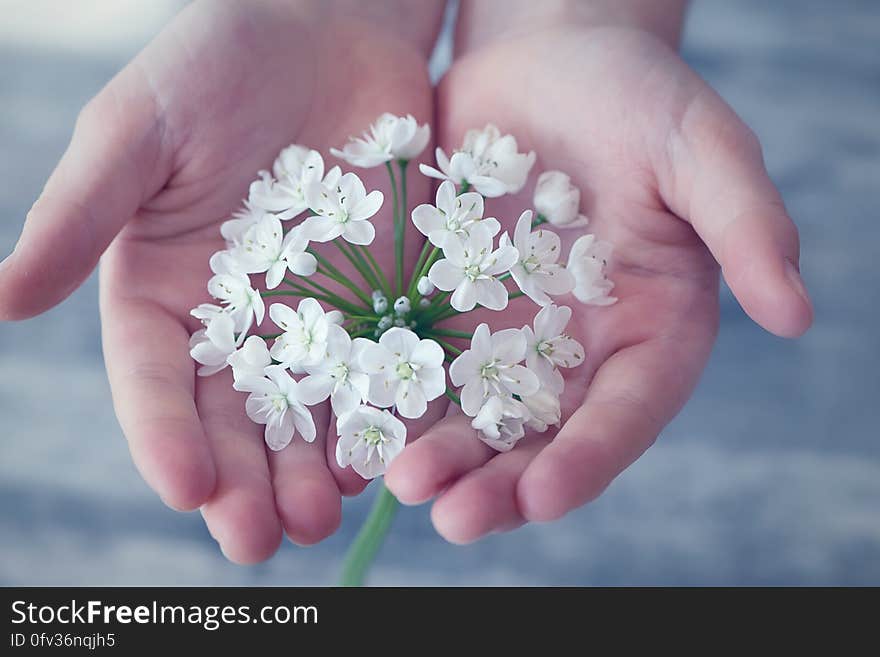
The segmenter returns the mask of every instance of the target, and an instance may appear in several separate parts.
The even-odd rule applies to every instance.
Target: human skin
[[[574,312],[569,331],[587,348],[585,365],[567,371],[561,429],[526,437],[509,453],[499,454],[480,442],[457,407],[391,464],[385,483],[403,503],[414,504],[433,499],[432,518],[437,531],[451,542],[464,543],[532,521],[551,521],[595,498],[648,447],[689,398],[706,363],[718,329],[719,268],[744,310],[765,329],[781,337],[799,337],[812,323],[812,307],[798,272],[798,235],[777,191],[767,175],[758,140],[721,98],[682,61],[677,52],[685,3],[627,0],[602,2],[463,0],[458,24],[455,62],[437,91],[438,141],[446,150],[456,146],[467,129],[493,122],[538,154],[536,170],[561,169],[582,191],[582,209],[591,219],[587,230],[614,244],[610,273],[618,303],[601,309],[571,302]],[[469,315],[450,324],[469,331],[477,321],[488,321],[493,328],[530,324],[536,308],[527,299],[516,299],[503,314]],[[487,203],[487,215],[498,217],[511,235],[514,221],[530,203],[528,187],[522,194]],[[564,254],[580,230],[560,230]]]
[[[414,441],[392,465],[385,482],[405,504],[437,498],[431,515],[440,534],[461,543],[532,520],[551,520],[592,498],[646,448],[687,399],[705,363],[717,328],[718,264],[747,313],[777,335],[798,336],[811,322],[811,308],[797,273],[797,234],[764,170],[757,141],[729,108],[675,54],[683,5],[640,2],[548,3],[465,1],[459,18],[456,62],[433,98],[424,67],[442,12],[442,2],[213,2],[192,4],[84,109],[67,152],[31,212],[14,253],[0,265],[0,319],[32,317],[60,301],[81,283],[101,257],[101,308],[105,358],[117,413],[139,470],[167,504],[178,509],[199,509],[226,556],[240,564],[264,560],[276,550],[284,531],[300,545],[320,541],[339,526],[341,495],[360,492],[366,482],[334,465],[335,438],[325,405],[318,410],[319,438],[311,445],[297,439],[280,453],[266,453],[261,428],[248,420],[227,371],[206,379],[195,377],[186,342],[197,326],[188,309],[207,300],[208,256],[222,246],[217,227],[237,207],[257,169],[268,167],[281,147],[297,141],[325,152],[366,128],[382,111],[412,114],[436,126],[441,146],[455,148],[466,129],[493,121],[539,153],[538,169],[562,168],[583,191],[583,209],[592,219],[588,230],[616,244],[611,272],[620,301],[610,308],[576,308],[575,335],[587,346],[587,365],[566,373],[565,422],[560,432],[528,437],[509,454],[499,455],[483,445],[444,398],[431,405],[428,416],[408,427]],[[508,228],[530,202],[525,194],[490,202],[489,208]],[[494,327],[530,323],[535,307],[518,299],[507,313],[490,316]],[[410,173],[410,206],[434,199],[429,179]],[[383,169],[359,170],[369,189],[386,188]],[[375,221],[390,225],[390,206]],[[458,323],[470,329],[479,314]],[[425,433],[448,410],[451,416]],[[566,245],[576,236],[564,230]]]
[[[259,562],[274,553],[285,531],[298,544],[311,544],[334,532],[340,521],[341,495],[359,492],[365,484],[354,472],[336,467],[327,403],[316,409],[318,439],[310,445],[297,438],[287,449],[273,454],[263,446],[263,427],[250,422],[244,411],[245,396],[232,390],[229,370],[208,378],[196,377],[187,339],[198,326],[188,309],[208,300],[209,256],[223,247],[218,225],[236,209],[258,169],[269,168],[278,152],[291,142],[306,144],[325,152],[365,129],[381,112],[413,113],[421,122],[432,121],[432,94],[425,63],[435,39],[443,8],[443,2],[261,1],[202,0],[189,6],[87,105],[80,115],[70,145],[27,218],[19,243],[0,268],[0,319],[28,318],[52,307],[80,285],[101,257],[100,298],[104,353],[116,411],[138,470],[169,506],[182,510],[200,508],[210,531],[228,558],[239,563]],[[412,176],[410,197],[417,203],[430,199],[430,181]],[[384,169],[361,172],[368,189],[385,187]],[[388,242],[377,243],[377,257],[393,262]],[[392,226],[389,202],[375,221]]]

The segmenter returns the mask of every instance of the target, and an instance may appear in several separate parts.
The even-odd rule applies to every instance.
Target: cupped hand
[[[201,508],[207,525],[227,556],[237,562],[256,562],[275,552],[284,530],[296,543],[311,544],[334,532],[340,520],[341,495],[360,491],[364,481],[336,466],[326,407],[317,409],[318,439],[309,445],[298,438],[282,452],[266,453],[262,428],[244,414],[244,394],[233,392],[229,370],[209,378],[195,378],[187,338],[198,326],[188,310],[208,299],[209,255],[223,247],[218,225],[238,207],[258,169],[269,168],[278,152],[289,143],[301,143],[325,152],[366,128],[382,112],[413,113],[421,122],[430,121],[432,101],[423,48],[395,36],[383,26],[324,11],[331,3],[249,2],[202,2],[188,7],[82,111],[70,146],[29,215],[17,248],[0,270],[0,318],[15,319],[33,316],[58,303],[77,287],[101,258],[100,297],[105,358],[117,414],[139,471],[166,503],[177,509]],[[383,169],[375,169],[363,176],[368,189],[386,186]],[[410,193],[417,203],[428,198],[429,182],[413,180]],[[378,240],[379,258],[392,263],[391,240]],[[378,226],[391,226],[391,203],[375,219]]]
[[[575,311],[568,331],[586,347],[586,364],[567,371],[561,429],[527,436],[512,451],[499,454],[478,440],[469,420],[452,404],[445,419],[412,444],[392,463],[385,483],[404,503],[420,503],[436,497],[431,514],[437,530],[450,541],[465,542],[530,521],[553,520],[599,495],[615,477],[645,451],[689,397],[708,358],[718,327],[718,267],[747,314],[769,331],[788,338],[802,334],[812,322],[812,308],[798,273],[798,236],[779,195],[767,175],[757,139],[726,104],[662,40],[636,29],[568,26],[533,30],[470,51],[456,62],[438,89],[438,141],[447,151],[459,145],[465,131],[492,122],[538,154],[536,172],[553,169],[566,171],[582,192],[582,210],[591,218],[587,231],[615,245],[609,271],[619,302],[609,307],[586,307],[570,297],[557,300]],[[455,328],[473,328],[477,321],[488,321],[493,329],[530,325],[537,307],[520,297],[505,312],[462,316]],[[521,211],[531,206],[529,186],[522,194],[487,202],[486,215],[498,217],[510,233]],[[559,229],[565,252],[585,229]]]

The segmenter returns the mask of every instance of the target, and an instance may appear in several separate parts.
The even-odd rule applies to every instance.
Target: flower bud
[[[569,176],[559,171],[546,171],[539,176],[534,193],[533,202],[536,212],[553,225],[566,228],[586,226],[588,222],[586,217],[579,213],[580,191],[571,184]]]
[[[422,308],[426,308],[430,306],[431,304],[431,300],[427,298],[423,297],[419,299],[419,306]]]
[[[373,300],[373,309],[375,313],[380,315],[384,313],[388,310],[388,299],[383,295],[376,296],[374,293]]]
[[[394,320],[394,326],[399,327],[404,327],[406,326],[406,322],[403,318],[399,317]]]
[[[386,315],[381,317],[376,327],[381,331],[383,331],[391,327],[393,321],[391,315]]]
[[[433,283],[429,280],[427,276],[422,276],[419,280],[417,284],[417,289],[419,293],[424,296],[427,296],[431,294],[435,291],[435,287]]]
[[[394,310],[397,315],[404,315],[410,312],[411,308],[411,303],[408,297],[402,296],[395,300],[394,305]]]

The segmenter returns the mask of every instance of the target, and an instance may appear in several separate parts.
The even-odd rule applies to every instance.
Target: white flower
[[[539,227],[535,232],[531,231],[532,212],[527,210],[520,216],[514,231],[513,245],[519,254],[517,262],[510,269],[513,279],[521,290],[538,305],[545,305],[551,303],[550,295],[561,295],[570,292],[574,286],[574,276],[561,265],[557,264],[561,251],[561,243],[557,234]],[[510,244],[509,236],[505,232],[500,241],[502,247]]]
[[[247,391],[248,382],[255,379],[261,379],[265,374],[265,368],[271,365],[272,361],[269,350],[263,338],[253,335],[246,339],[241,348],[228,356],[227,361],[232,368],[234,381],[233,388],[239,391]]]
[[[451,381],[457,387],[462,387],[460,398],[463,412],[473,418],[489,397],[497,395],[505,396],[512,395],[526,396],[534,394],[539,388],[538,376],[520,364],[526,354],[526,337],[520,329],[505,329],[490,335],[488,324],[482,323],[475,330],[470,347],[453,361],[449,370]]]
[[[227,359],[237,348],[234,327],[234,321],[230,315],[217,306],[203,304],[192,311],[192,315],[200,319],[205,323],[206,327],[195,332],[191,337],[189,345],[191,357],[203,366],[198,371],[199,376],[209,376],[227,367]]]
[[[569,176],[560,171],[546,171],[539,176],[533,196],[533,204],[537,213],[545,218],[549,224],[565,228],[584,227],[588,225],[587,217],[579,213],[580,195],[580,190],[572,185]]]
[[[400,415],[407,418],[417,418],[424,414],[427,408],[427,403],[443,395],[446,389],[443,348],[433,340],[422,340],[409,329],[394,327],[384,332],[377,343],[370,343],[365,350],[361,360],[365,371],[370,374],[369,402],[380,407],[389,407],[395,404]]]
[[[466,312],[473,309],[477,303],[492,310],[503,310],[508,304],[508,295],[506,287],[495,277],[509,270],[518,258],[517,250],[513,246],[503,245],[493,252],[492,237],[489,229],[477,223],[471,230],[469,236],[463,240],[458,238],[447,240],[443,248],[445,258],[434,263],[428,273],[429,280],[438,288],[445,291],[454,291],[450,299],[453,308],[461,312]]]
[[[340,467],[344,468],[350,465],[362,478],[371,479],[384,474],[389,464],[404,449],[406,438],[406,426],[388,411],[361,405],[337,424],[339,439],[336,448],[336,460]]]
[[[377,166],[394,159],[401,160],[409,160],[419,155],[427,145],[430,138],[430,127],[426,124],[420,126],[412,115],[401,117],[388,113],[383,113],[371,127],[369,132],[364,133],[362,138],[353,138],[340,150],[331,147],[330,152],[335,156],[343,159],[352,165],[367,168]]]
[[[466,182],[481,194],[487,197],[497,197],[507,193],[515,193],[521,190],[535,161],[534,151],[527,154],[518,153],[516,139],[510,135],[501,136],[497,127],[489,123],[483,130],[470,130],[466,133],[462,147],[448,159],[443,149],[437,148],[436,157],[439,169],[420,163],[420,171],[425,175],[436,178],[449,180],[458,185]]]
[[[241,245],[232,251],[238,265],[247,273],[257,273],[266,272],[266,285],[269,290],[279,285],[288,269],[297,275],[310,276],[316,271],[317,263],[314,255],[304,252],[309,243],[304,237],[300,226],[293,227],[285,236],[281,222],[276,215],[265,214],[261,220],[250,228],[244,235]]]
[[[472,226],[478,224],[488,228],[492,238],[501,230],[500,222],[493,218],[482,218],[484,210],[484,199],[479,193],[469,192],[456,196],[456,187],[452,182],[444,181],[439,187],[436,194],[436,205],[424,204],[417,206],[412,212],[412,220],[417,229],[435,246],[442,248],[451,236],[466,238]]]
[[[232,218],[224,222],[221,226],[221,234],[227,242],[227,247],[230,248],[240,244],[246,232],[262,218],[265,213],[262,209],[251,205],[249,201],[245,201],[243,208],[235,212]]]
[[[330,398],[333,413],[339,418],[351,412],[366,400],[369,390],[370,378],[361,368],[361,355],[370,342],[363,338],[351,339],[348,333],[340,326],[333,324],[328,327],[326,354],[319,362],[304,367],[308,375],[299,381],[300,398],[307,405],[313,405]]]
[[[319,363],[326,355],[328,335],[330,323],[319,303],[313,297],[300,300],[296,311],[286,305],[277,303],[270,306],[269,313],[271,319],[284,332],[275,341],[270,351],[271,357],[288,367],[299,368]]]
[[[236,332],[247,332],[255,319],[258,327],[262,322],[265,314],[265,306],[259,291],[252,288],[248,275],[234,270],[235,265],[230,258],[218,257],[212,257],[210,265],[216,274],[208,282],[208,290],[211,295],[222,302],[226,310],[234,320]],[[228,252],[219,252],[223,254]]]
[[[306,442],[313,442],[316,436],[316,428],[311,414],[301,401],[297,382],[288,374],[283,366],[270,366],[264,369],[266,376],[260,379],[248,379],[246,389],[250,393],[245,406],[248,417],[258,424],[265,424],[264,436],[267,446],[274,451],[280,450],[289,444],[297,431]]]
[[[613,247],[609,243],[596,240],[595,235],[589,234],[578,238],[572,246],[569,256],[567,268],[575,278],[575,286],[572,292],[579,301],[586,304],[605,306],[616,302],[617,298],[608,295],[615,285],[605,276],[605,269]]]
[[[525,434],[524,424],[529,416],[529,412],[525,405],[509,396],[503,396],[493,395],[487,399],[474,418],[471,423],[472,428],[478,431],[480,439],[489,446],[501,452],[509,451]]]
[[[315,181],[320,181],[324,174],[324,162],[319,152],[299,145],[291,145],[283,150],[275,161],[273,167],[273,175],[266,171],[259,171],[259,179],[250,184],[247,206],[276,214],[281,219],[286,220],[295,217],[308,209],[304,190],[306,186]]]
[[[306,194],[310,208],[318,215],[310,217],[302,223],[303,236],[311,241],[326,242],[341,236],[352,244],[369,245],[375,237],[375,229],[369,219],[376,214],[382,205],[384,198],[381,191],[376,190],[367,194],[362,181],[354,173],[347,173],[339,178],[334,184],[313,183],[307,187]]]
[[[558,426],[561,420],[561,409],[559,396],[549,390],[542,388],[532,395],[522,397],[522,401],[530,414],[525,424],[530,428],[539,432],[544,432],[552,425]]]
[[[571,308],[565,306],[559,307],[552,304],[542,308],[536,315],[534,321],[534,330],[526,325],[522,330],[526,339],[527,347],[525,356],[527,368],[536,374],[542,386],[558,395],[564,389],[564,380],[557,367],[569,368],[579,366],[584,360],[584,350],[582,345],[563,331],[572,316]]]

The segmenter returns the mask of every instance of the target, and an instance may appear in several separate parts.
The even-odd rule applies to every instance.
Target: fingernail
[[[790,260],[786,259],[785,262],[786,275],[792,288],[808,305],[812,305],[810,298],[802,278],[797,268]]]

